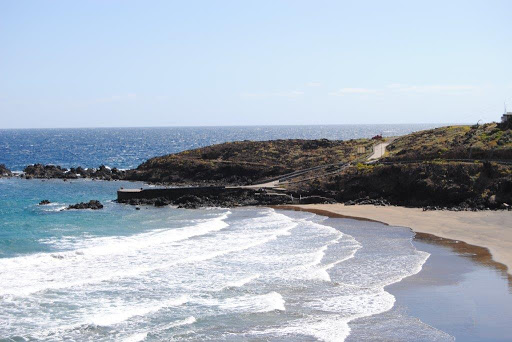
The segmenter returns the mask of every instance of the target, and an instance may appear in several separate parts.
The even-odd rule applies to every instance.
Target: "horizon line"
[[[412,122],[408,123],[358,123],[336,124],[265,124],[243,125],[186,125],[152,126],[95,126],[73,127],[14,127],[0,128],[0,130],[31,130],[54,129],[114,129],[123,128],[127,129],[144,128],[209,128],[232,127],[293,127],[316,126],[359,126],[382,125],[445,125],[449,126],[454,125],[469,125],[472,123],[440,122],[425,122],[415,123]],[[485,123],[492,123],[496,121],[484,122]]]

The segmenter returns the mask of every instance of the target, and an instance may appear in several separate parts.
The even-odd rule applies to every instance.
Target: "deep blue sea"
[[[102,164],[112,167],[123,168],[133,168],[152,157],[199,147],[231,141],[249,140],[296,139],[340,139],[369,138],[378,134],[385,136],[401,135],[415,131],[440,126],[435,124],[404,124],[402,125],[339,125],[317,126],[258,126],[236,127],[175,127],[153,128],[109,128],[77,129],[18,129],[0,130],[0,164],[5,164],[9,169],[19,171],[29,164],[40,163],[60,165],[66,167],[97,167]]]
[[[401,312],[378,316],[394,307],[395,297],[384,288],[420,271],[430,254],[417,250],[411,243],[413,233],[406,228],[382,229],[381,224],[343,219],[329,219],[309,213],[281,211],[268,208],[215,208],[195,210],[143,207],[139,210],[113,201],[118,187],[140,187],[139,183],[80,180],[73,181],[0,178],[0,341],[344,341],[348,336],[354,341],[371,341],[380,336],[392,341],[409,341],[412,335],[416,341],[452,341],[453,337]],[[401,134],[433,125],[369,125],[365,126],[244,127],[0,130],[0,161],[15,171],[35,162],[74,166],[94,167],[102,164],[122,168],[134,167],[149,157],[231,140],[263,140],[281,138],[319,138],[342,139]],[[67,205],[98,198],[105,206],[102,210],[63,210]],[[43,198],[52,201],[50,205],[37,205]]]

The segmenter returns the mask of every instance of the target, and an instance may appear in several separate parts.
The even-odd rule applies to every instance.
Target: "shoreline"
[[[365,205],[358,205],[346,206],[342,204],[308,204],[304,205],[285,205],[271,206],[275,209],[305,211],[333,218],[344,218],[377,222],[392,226],[406,227],[415,232],[418,239],[433,240],[443,244],[447,243],[459,249],[461,253],[471,253],[477,255],[477,259],[507,275],[510,284],[512,284],[512,212],[508,211],[495,212],[491,211],[467,212],[437,211],[425,211],[417,208],[413,208]],[[511,226],[507,228],[507,222]]]

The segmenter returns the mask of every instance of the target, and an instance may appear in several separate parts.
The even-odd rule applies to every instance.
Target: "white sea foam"
[[[256,312],[260,313],[278,310],[279,311],[285,311],[285,301],[280,293],[274,291],[269,293],[261,295],[246,295],[237,297],[221,299],[203,299],[195,301],[203,305],[216,306],[223,310],[237,312]]]
[[[141,332],[143,333],[139,333],[131,335],[127,337],[122,340],[124,342],[135,342],[144,341],[146,338],[148,333],[146,332]]]
[[[163,330],[192,324],[196,322],[197,321],[195,317],[194,316],[190,316],[182,320],[175,321],[168,324],[164,327],[158,330]]]
[[[293,340],[298,335],[312,336],[321,341],[330,342],[343,342],[350,333],[350,329],[347,319],[339,317],[329,317],[320,316],[316,317],[312,317],[295,321],[293,324],[278,328],[271,328],[260,331],[251,331],[251,334],[256,336],[265,335],[275,335],[283,337],[288,337],[288,340]]]
[[[297,224],[280,214],[270,215],[273,219],[260,221],[269,225],[271,229],[259,231],[255,230],[249,234],[245,230],[232,237],[237,239],[237,243],[233,244],[225,241],[209,242],[193,254],[186,246],[197,248],[198,244],[185,244],[188,239],[219,231],[229,226],[224,220],[230,215],[230,211],[217,218],[188,228],[164,229],[122,238],[98,238],[91,242],[92,247],[85,247],[74,251],[55,253],[41,253],[33,255],[0,260],[0,295],[13,294],[21,296],[44,290],[73,287],[116,279],[137,276],[144,273],[165,269],[179,264],[199,262],[262,245],[289,233]],[[183,254],[173,257],[171,248],[178,251],[176,242],[182,242]],[[284,225],[271,226],[270,222],[275,221],[279,217]]]
[[[254,274],[247,277],[241,278],[241,279],[228,282],[228,283],[220,288],[220,290],[227,288],[232,288],[241,287],[260,277],[262,275],[258,274]]]
[[[182,296],[174,299],[162,300],[156,301],[156,302],[134,305],[130,303],[107,303],[100,312],[97,312],[85,322],[99,326],[109,326],[117,324],[138,316],[145,316],[151,313],[157,312],[163,308],[182,305],[188,302],[189,298],[186,296]]]
[[[88,242],[91,247],[84,247],[71,251],[55,253],[40,253],[28,256],[0,259],[0,295],[10,294],[25,295],[47,289],[56,289],[65,287],[83,285],[107,280],[116,277],[125,277],[169,266],[179,262],[190,262],[203,260],[222,254],[226,251],[220,251],[207,255],[197,255],[164,264],[149,265],[140,259],[149,253],[155,253],[160,248],[167,248],[174,243],[221,230],[229,226],[224,220],[232,213],[228,211],[217,218],[188,227],[172,229],[162,229],[127,237],[116,237],[98,238]],[[136,267],[132,264],[124,264],[129,269],[112,270],[116,255],[120,263],[126,258],[135,257],[139,259],[140,266]],[[105,260],[101,257],[109,257]]]
[[[63,203],[55,202],[51,202],[51,203],[43,205],[37,205],[38,209],[39,209],[45,212],[58,212],[63,210],[68,207]]]

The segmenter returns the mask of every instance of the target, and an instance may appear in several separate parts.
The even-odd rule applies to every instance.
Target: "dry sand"
[[[310,211],[322,215],[365,219],[382,222],[392,226],[399,226],[408,227],[416,232],[432,234],[441,237],[465,242],[469,244],[488,248],[494,260],[505,265],[508,269],[508,273],[512,275],[512,211],[489,211],[467,212],[441,211],[424,211],[419,208],[408,208],[402,207],[362,205],[346,206],[342,204],[313,204],[309,205],[296,205],[278,206],[274,208],[290,209]]]

